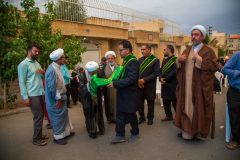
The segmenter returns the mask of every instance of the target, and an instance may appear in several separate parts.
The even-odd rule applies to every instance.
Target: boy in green
[[[115,70],[110,78],[106,79],[97,77],[97,73],[99,66],[96,62],[92,61],[91,61],[86,64],[85,68],[90,75],[90,78],[89,82],[80,88],[80,98],[81,98],[84,111],[86,127],[90,138],[96,138],[97,134],[97,126],[98,126],[100,134],[104,134],[105,129],[104,126],[103,114],[102,107],[99,107],[97,99],[97,89],[98,87],[107,85],[113,81],[111,80],[113,80],[117,79],[122,69],[121,65]]]

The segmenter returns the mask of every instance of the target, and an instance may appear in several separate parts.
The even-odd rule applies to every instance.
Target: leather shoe
[[[68,142],[64,139],[62,139],[56,140],[54,138],[53,142],[60,145],[66,145],[67,143]]]
[[[173,117],[166,117],[160,120],[164,122],[165,121],[172,121],[173,119]]]
[[[148,125],[152,125],[153,124],[153,120],[148,120],[147,126]]]
[[[145,119],[141,118],[140,118],[138,122],[138,124],[141,124],[147,120],[144,118]]]

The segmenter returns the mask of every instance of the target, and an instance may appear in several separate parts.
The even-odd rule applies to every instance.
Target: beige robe
[[[192,136],[200,136],[206,138],[209,132],[212,117],[213,109],[213,83],[214,73],[219,69],[218,67],[216,55],[212,49],[205,45],[204,44],[198,53],[194,53],[191,47],[187,48],[183,53],[188,57],[186,62],[181,62],[177,71],[177,78],[178,82],[176,91],[177,101],[176,113],[174,122],[177,127],[183,130],[183,138],[192,138]],[[197,59],[194,63],[192,59],[193,54],[197,54]]]
[[[116,108],[117,102],[116,89],[114,88],[107,88],[108,103],[110,108],[110,112],[112,116],[113,120],[116,120]],[[104,72],[107,79],[108,78],[109,78],[117,66],[115,66],[113,70],[111,69],[109,65],[106,65]]]

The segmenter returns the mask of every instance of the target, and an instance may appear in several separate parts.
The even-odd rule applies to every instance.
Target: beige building
[[[65,21],[58,20],[53,22],[52,27],[53,31],[57,30],[61,30],[62,34],[66,36],[74,35],[83,38],[83,46],[87,48],[87,52],[82,55],[82,67],[87,63],[85,62],[92,60],[100,62],[101,57],[103,57],[106,51],[111,50],[118,52],[117,47],[118,42],[123,39],[130,40],[133,46],[133,52],[137,57],[141,57],[140,48],[142,44],[148,44],[152,45],[152,53],[156,55],[159,59],[163,59],[163,50],[167,44],[173,44],[177,48],[176,53],[179,54],[180,50],[187,40],[184,36],[180,37],[181,41],[175,42],[173,41],[178,39],[176,37],[171,40],[172,41],[161,40],[162,33],[164,29],[164,22],[160,20],[149,21],[143,22],[138,22],[131,24],[117,20],[113,20],[94,17],[88,17],[84,23],[80,23]],[[117,55],[117,62],[121,63],[122,61],[119,55]],[[143,26],[143,29],[140,27]]]
[[[230,53],[231,54],[235,52],[236,51],[240,51],[240,35],[238,34],[230,34],[227,38],[227,46],[229,47]]]
[[[227,42],[227,38],[226,33],[223,32],[213,31],[210,39],[211,40],[215,39],[214,38],[218,41],[217,45],[221,47],[225,47]]]

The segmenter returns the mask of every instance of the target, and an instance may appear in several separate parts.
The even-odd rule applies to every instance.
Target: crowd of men
[[[208,136],[213,114],[214,104],[213,92],[214,88],[214,73],[220,70],[216,55],[212,49],[203,43],[206,34],[206,30],[202,25],[197,25],[192,28],[191,33],[192,46],[188,47],[176,58],[174,48],[171,44],[165,46],[163,61],[161,65],[159,60],[151,51],[151,46],[147,44],[141,44],[141,50],[142,56],[138,59],[134,56],[132,45],[129,41],[125,40],[118,43],[118,52],[123,61],[122,65],[118,65],[115,60],[117,55],[114,51],[108,51],[100,64],[93,61],[88,62],[84,69],[76,65],[71,76],[68,74],[67,63],[67,56],[61,48],[55,50],[48,56],[52,61],[45,72],[37,61],[40,48],[36,45],[30,45],[27,49],[27,57],[18,65],[19,84],[22,97],[26,105],[30,106],[33,116],[34,131],[33,136],[33,144],[43,146],[47,144],[49,136],[42,134],[42,128],[44,116],[44,107],[46,110],[50,125],[53,131],[53,142],[57,144],[63,145],[67,144],[67,139],[75,134],[67,109],[70,105],[70,94],[75,105],[78,100],[82,103],[85,119],[86,129],[90,138],[96,138],[98,134],[103,135],[105,131],[103,112],[103,98],[107,123],[116,123],[116,133],[111,142],[112,143],[119,143],[138,140],[139,134],[139,129],[138,125],[143,123],[147,120],[147,125],[153,125],[154,119],[154,101],[156,97],[156,83],[158,79],[162,86],[161,93],[165,113],[165,117],[160,120],[164,121],[172,121],[182,131],[176,135],[185,140],[203,140]],[[227,97],[231,127],[232,141],[226,145],[228,149],[235,149],[240,148],[240,118],[239,114],[240,108],[239,98],[240,90],[240,56],[239,52],[232,56],[230,60],[225,64],[222,70],[224,74],[228,75],[230,86],[228,90]],[[131,126],[131,135],[127,139],[125,136],[125,127],[128,122]],[[144,109],[145,99],[147,103],[147,117],[145,117]],[[176,113],[172,113],[171,105]]]

